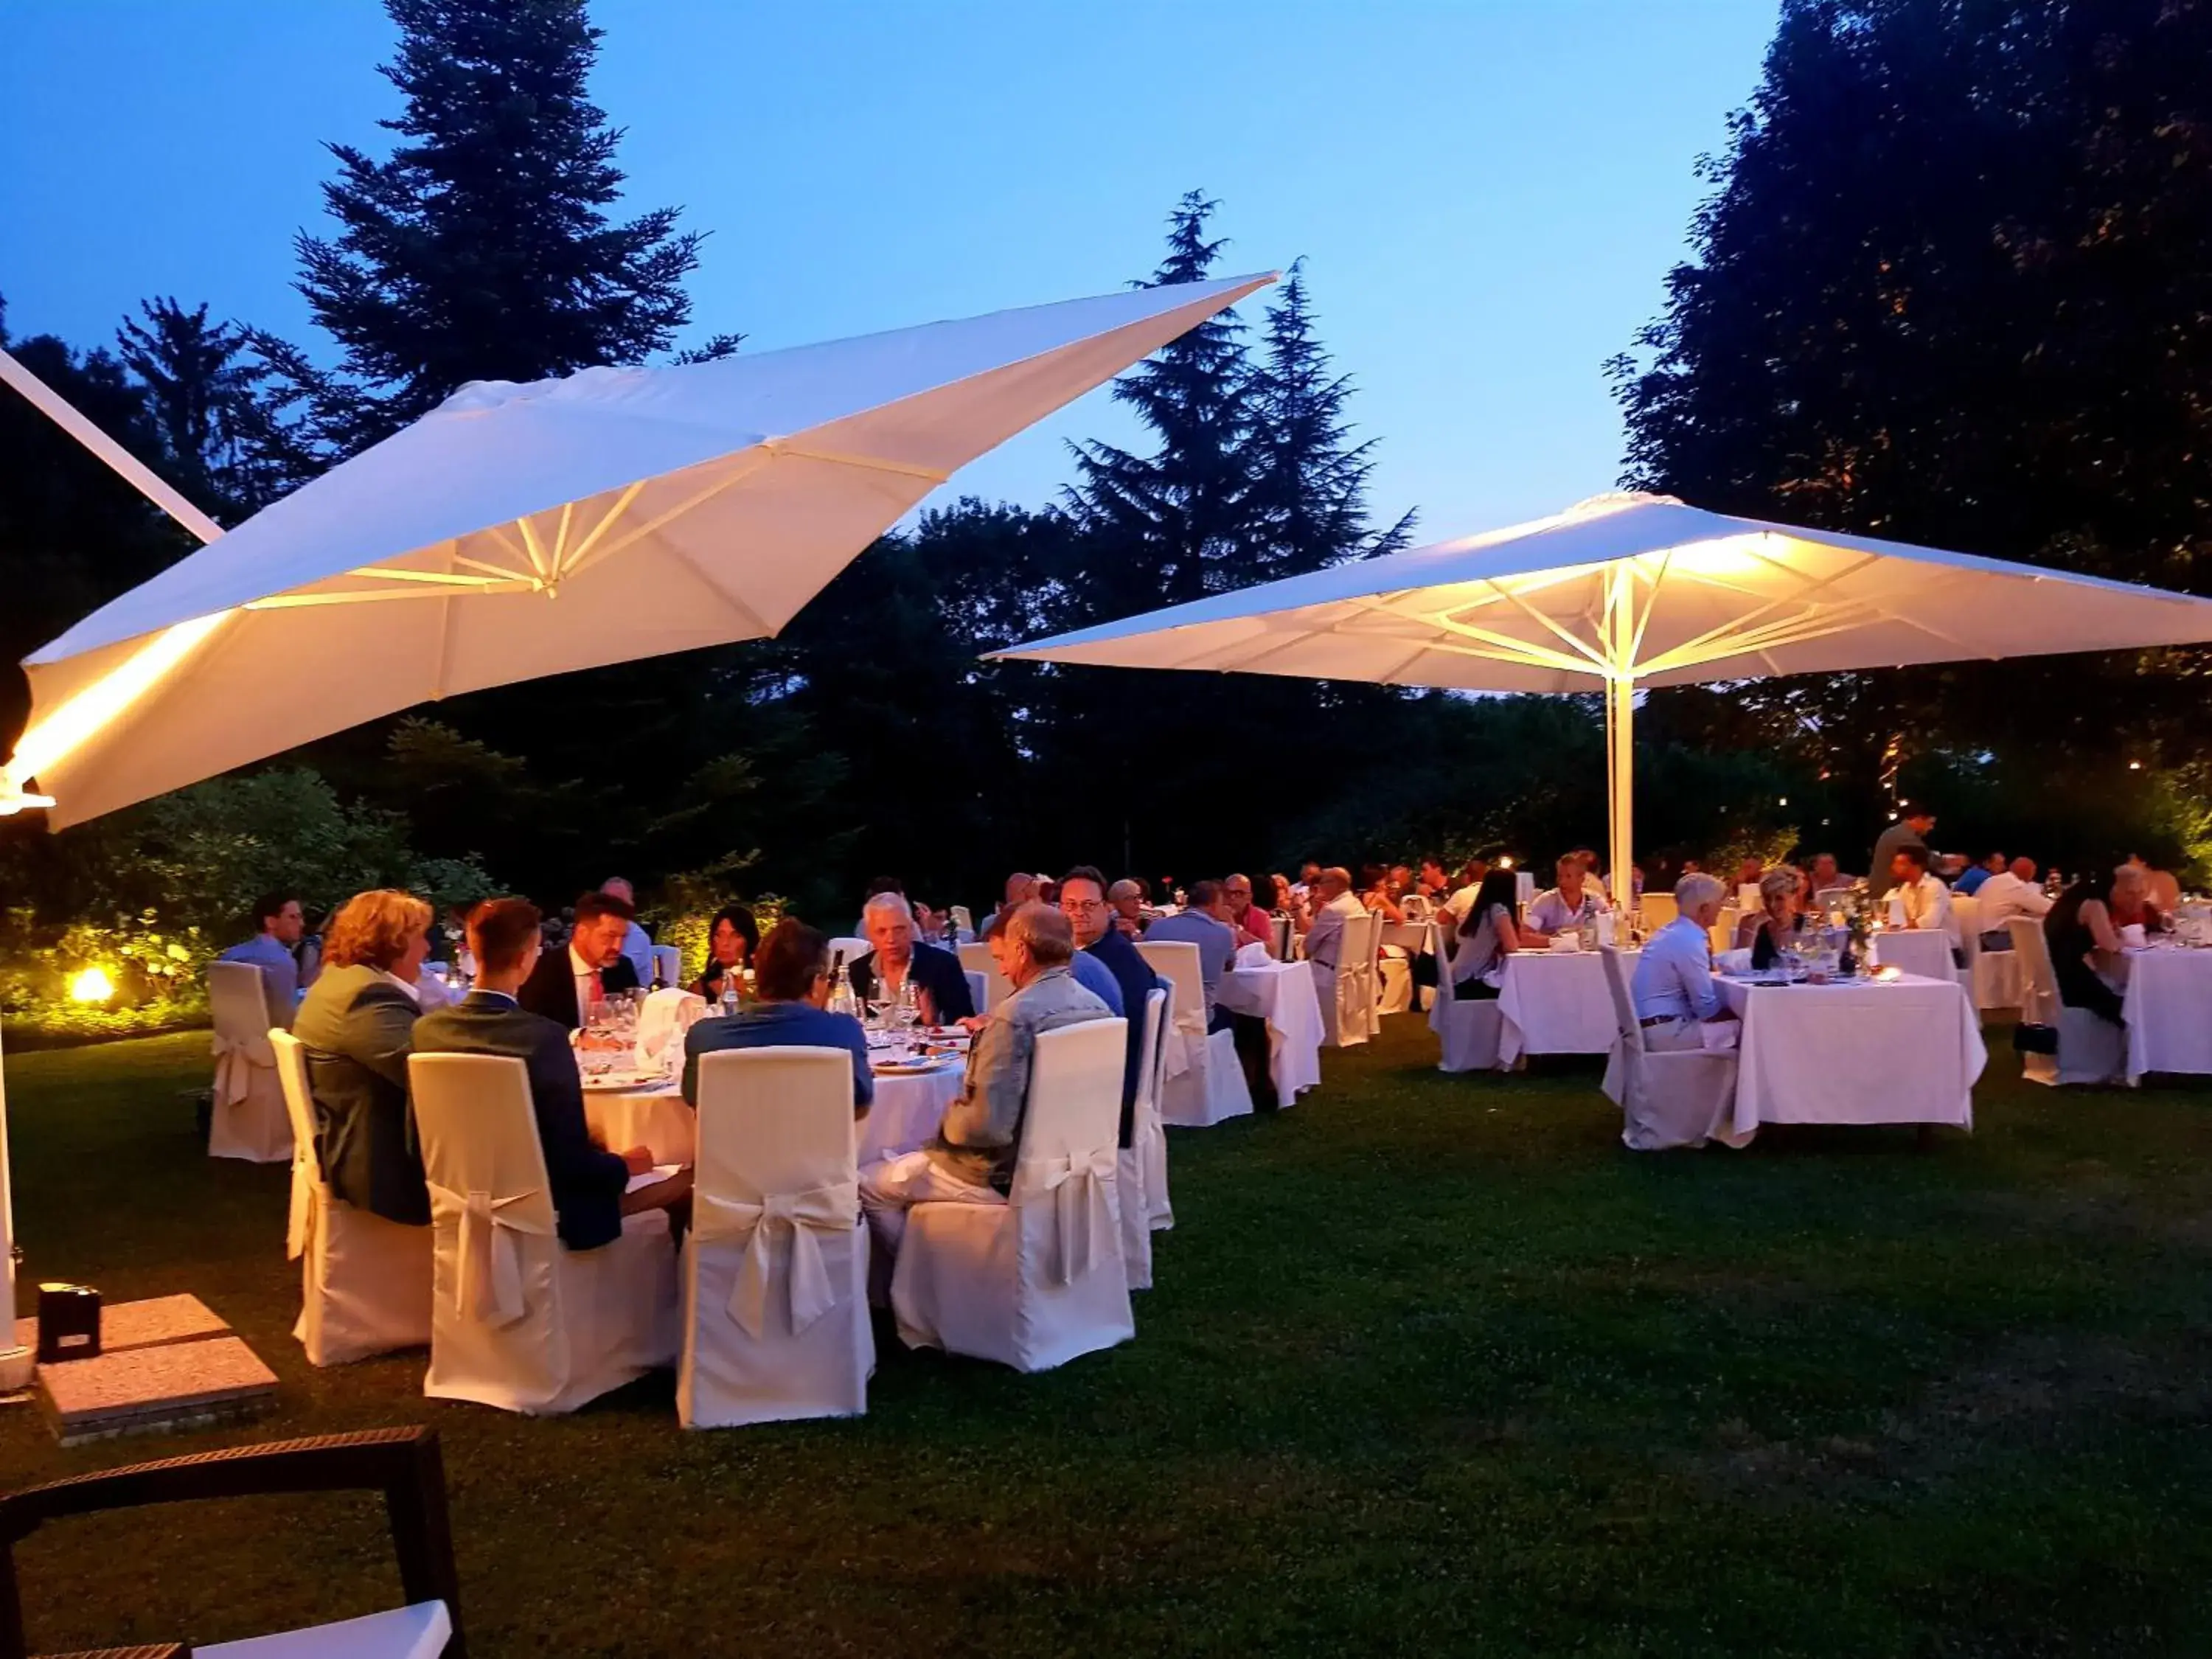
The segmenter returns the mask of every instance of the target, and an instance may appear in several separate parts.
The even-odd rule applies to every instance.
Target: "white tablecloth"
[[[1618,1034],[1618,1024],[1605,978],[1602,956],[1594,951],[1558,952],[1529,950],[1508,956],[1498,1000],[1502,1018],[1498,1052],[1499,1066],[1510,1067],[1524,1054],[1609,1054]],[[1632,978],[1637,952],[1622,951],[1623,968]]]
[[[693,1164],[696,1156],[696,1117],[692,1108],[683,1099],[678,1084],[672,1081],[653,1089],[617,1091],[586,1091],[584,1097],[586,1121],[595,1137],[610,1151],[621,1152],[641,1146],[649,1149],[656,1164]]]
[[[1319,1049],[1323,1032],[1319,995],[1312,971],[1303,963],[1271,962],[1261,966],[1235,969],[1222,976],[1218,991],[1218,1002],[1233,1012],[1265,1018],[1269,1033],[1269,1074],[1275,1086],[1279,1107],[1291,1107],[1299,1091],[1320,1082]]]
[[[939,1130],[947,1107],[959,1094],[965,1074],[964,1063],[955,1063],[933,1073],[924,1074],[875,1075],[873,1103],[860,1122],[856,1158],[860,1167],[919,1148]]]
[[[1987,1060],[1976,1012],[1954,975],[1937,979],[1909,975],[1885,982],[1858,979],[1825,985],[1755,986],[1723,979],[1717,983],[1742,1022],[1734,1127],[1747,1136],[1761,1123],[1935,1123],[1972,1129],[1972,1088]]]
[[[1922,978],[1941,979],[1956,976],[1948,933],[1940,930],[1904,930],[1888,929],[1871,935],[1871,957],[1875,966],[1894,966],[1905,974]]]
[[[919,1148],[938,1130],[947,1107],[961,1091],[965,1065],[957,1062],[932,1073],[876,1075],[873,1103],[860,1121],[855,1159],[860,1166]],[[652,1151],[656,1163],[692,1164],[696,1158],[696,1113],[682,1098],[679,1085],[673,1082],[656,1089],[615,1092],[587,1091],[584,1096],[587,1124],[604,1146],[616,1152],[642,1145]]]
[[[2123,1003],[2128,1040],[2127,1073],[2131,1083],[2148,1073],[2212,1073],[2212,951],[2175,947],[2154,947],[2129,952],[2129,980]]]

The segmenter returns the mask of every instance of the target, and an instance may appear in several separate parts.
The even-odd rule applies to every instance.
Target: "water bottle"
[[[720,999],[720,1012],[725,1017],[733,1017],[738,1012],[739,1002],[738,982],[739,969],[732,966],[725,969],[722,977],[722,986]]]
[[[858,1018],[858,1006],[847,969],[841,957],[836,964],[833,986],[828,1006],[829,1011]]]

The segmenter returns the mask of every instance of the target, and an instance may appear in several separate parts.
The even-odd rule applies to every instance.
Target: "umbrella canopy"
[[[1613,870],[1632,863],[1633,690],[1639,687],[2008,656],[2186,643],[2212,640],[2212,601],[2036,567],[1705,512],[1667,497],[1623,494],[1596,498],[1549,519],[1302,575],[1011,648],[999,655],[1068,663],[1251,672],[1483,691],[1607,691]]]
[[[33,718],[0,782],[55,797],[50,823],[59,828],[425,700],[566,671],[775,634],[858,553],[959,467],[1273,279],[1264,276],[1149,289],[724,361],[659,368],[599,368],[534,384],[473,383],[422,419],[337,467],[94,614],[28,659]]]

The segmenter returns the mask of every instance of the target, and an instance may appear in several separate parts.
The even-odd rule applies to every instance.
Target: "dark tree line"
[[[1668,307],[1615,371],[1630,431],[1627,481],[1713,507],[2212,593],[2212,6],[2201,0],[1788,0],[1758,89],[1707,174],[1715,188],[1693,224],[1694,258],[1671,274]],[[2211,743],[2201,652],[2050,658],[1762,683],[1723,698],[1658,695],[1656,728],[1686,740],[1764,741],[1839,805],[1879,801],[1890,788],[1931,789],[1960,803],[1948,828],[1985,843],[2026,836],[2060,856],[2113,836],[2169,857],[2207,836],[2188,803],[2203,798]]]
[[[1602,836],[1601,737],[1586,699],[1471,699],[1357,685],[986,662],[996,647],[1402,545],[1413,520],[1370,515],[1370,467],[1301,265],[1258,301],[1199,326],[1117,383],[1142,441],[1077,446],[1064,497],[1037,507],[955,500],[864,553],[779,638],[503,688],[333,738],[300,755],[366,809],[403,811],[422,855],[479,858],[500,881],[554,901],[615,869],[686,892],[773,890],[839,917],[868,876],[893,872],[936,897],[981,897],[1006,869],[1092,860],[1152,878],[1503,842],[1529,855]],[[1630,430],[1629,481],[1709,505],[2209,590],[2206,397],[2212,256],[2212,0],[1790,0],[1752,103],[1739,117],[1663,313],[1614,369]],[[586,95],[598,37],[580,0],[390,0],[403,43],[386,74],[403,97],[388,155],[335,149],[329,234],[299,237],[300,283],[330,343],[313,350],[168,300],[149,301],[109,350],[16,342],[33,368],[227,523],[478,378],[523,379],[665,357],[691,318],[684,284],[702,250],[674,210],[623,210],[615,130]],[[2208,733],[2195,653],[1796,679],[1654,696],[1638,763],[1645,850],[1666,855],[1789,840],[1863,847],[1892,789],[1933,787],[1964,841],[2022,836],[2049,857],[2116,836],[2165,857],[2212,839],[2201,811]],[[189,548],[187,540],[19,401],[0,398],[0,444],[23,461],[0,496],[0,657],[17,658]],[[1225,251],[1215,204],[1194,191],[1172,211],[1153,283],[1212,275]]]

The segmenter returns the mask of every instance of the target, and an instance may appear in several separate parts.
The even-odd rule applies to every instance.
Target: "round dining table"
[[[921,1148],[936,1133],[950,1104],[959,1094],[964,1073],[962,1059],[952,1055],[928,1069],[874,1070],[872,1104],[856,1121],[856,1166],[863,1166]],[[695,1109],[684,1100],[678,1079],[622,1088],[586,1085],[584,1099],[587,1123],[595,1139],[612,1151],[646,1146],[657,1164],[690,1165],[696,1162],[696,1119]]]

